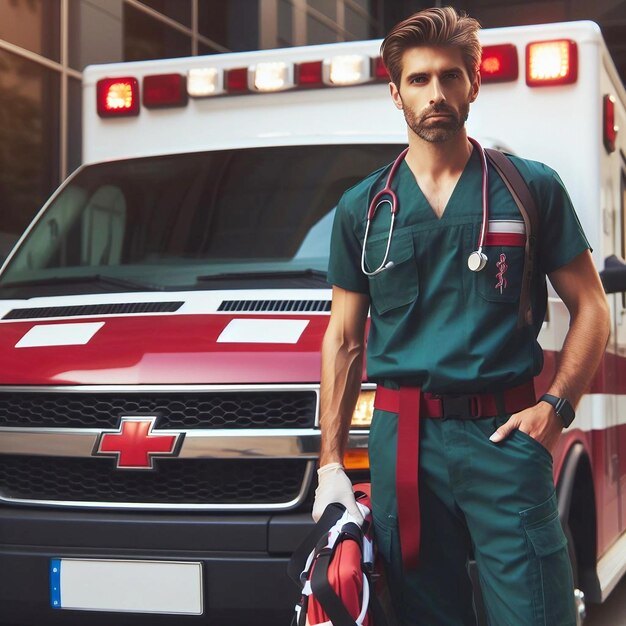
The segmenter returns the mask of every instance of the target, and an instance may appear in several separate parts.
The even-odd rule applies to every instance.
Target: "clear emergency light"
[[[96,87],[97,101],[97,112],[102,117],[135,116],[139,114],[139,84],[137,79],[132,77],[124,77],[120,78],[107,78],[99,80]]]
[[[294,87],[293,65],[282,62],[269,62],[267,63],[260,63],[249,68],[248,79],[248,88],[255,91],[262,92],[271,92],[280,91]]]
[[[514,44],[503,44],[483,47],[480,69],[481,79],[481,83],[514,81],[518,79],[519,72],[517,48]]]
[[[371,75],[370,58],[363,55],[344,55],[338,56],[325,60],[323,64],[323,79],[325,84],[332,85],[354,85],[370,81]]]
[[[187,88],[189,96],[199,98],[224,94],[223,73],[214,68],[198,68],[189,70],[187,77]]]
[[[606,94],[603,99],[603,140],[605,148],[609,154],[615,151],[616,147],[616,139],[618,131],[619,130],[615,122],[615,97],[609,94]]]
[[[574,83],[577,79],[578,62],[577,55],[577,44],[570,40],[555,40],[551,41],[534,42],[526,46],[526,84],[532,87],[561,85]]]

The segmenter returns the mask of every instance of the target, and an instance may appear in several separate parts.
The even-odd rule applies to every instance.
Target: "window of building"
[[[362,12],[357,11],[346,5],[345,10],[345,28],[351,35],[354,39],[361,40],[369,39],[374,36],[372,30],[369,18]]]
[[[307,14],[306,24],[307,32],[306,43],[310,45],[316,44],[331,43],[339,41],[337,32],[324,23],[323,23],[311,14]]]
[[[277,11],[277,47],[287,47],[293,45],[293,7],[288,0],[278,0]]]
[[[124,19],[124,61],[130,61],[187,56],[191,55],[191,37],[163,22],[130,5],[125,4],[123,13]]]
[[[230,48],[229,43],[229,2],[210,0],[198,0],[198,28],[199,34],[204,36],[226,48]]]
[[[59,183],[59,171],[60,139],[59,135],[60,73],[0,49],[0,153],[0,214],[2,218],[0,229],[3,239],[16,238],[25,228],[46,199]]]
[[[314,9],[329,18],[335,21],[337,20],[337,0],[308,0],[308,6],[313,9]]]
[[[81,164],[82,158],[82,89],[81,80],[69,77],[68,82],[67,147],[67,174],[71,173]]]
[[[146,5],[164,15],[188,27],[191,27],[191,0],[140,0],[142,4]]]
[[[60,0],[0,0],[0,38],[31,51],[56,61],[60,61]]]

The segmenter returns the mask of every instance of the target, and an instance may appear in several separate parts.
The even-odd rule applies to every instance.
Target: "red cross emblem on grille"
[[[185,433],[169,431],[152,431],[157,417],[122,417],[119,431],[102,431],[93,454],[97,455],[114,456],[117,460],[116,468],[121,469],[152,469],[154,457],[159,456],[177,456]]]

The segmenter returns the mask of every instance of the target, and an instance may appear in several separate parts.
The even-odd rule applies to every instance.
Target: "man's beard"
[[[408,108],[403,109],[406,122],[410,129],[422,139],[431,143],[439,143],[448,141],[456,135],[464,126],[469,114],[469,103],[464,103],[457,112],[445,105],[433,105],[417,117],[414,111]],[[451,117],[435,119],[437,120],[427,119],[438,113],[444,114]]]

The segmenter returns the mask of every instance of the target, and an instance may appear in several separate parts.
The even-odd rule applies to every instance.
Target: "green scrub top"
[[[537,203],[540,222],[531,297],[534,325],[517,328],[519,300],[524,260],[524,245],[490,245],[483,249],[489,260],[481,272],[471,272],[466,264],[469,254],[476,249],[482,221],[482,170],[479,156],[474,149],[440,219],[434,213],[405,161],[401,164],[391,184],[398,197],[398,211],[388,258],[394,266],[370,278],[361,271],[361,253],[370,199],[383,188],[391,165],[376,171],[346,192],[338,204],[333,227],[328,275],[329,283],[347,290],[367,294],[371,302],[371,319],[367,348],[367,374],[370,381],[421,386],[423,390],[438,393],[474,393],[495,391],[524,383],[541,371],[544,356],[536,339],[546,312],[547,298],[545,275],[563,266],[590,247],[561,180],[555,172],[542,163],[510,157],[524,177]],[[523,219],[509,191],[493,167],[489,166],[489,227],[506,232],[522,229]],[[370,226],[366,254],[367,270],[377,269],[384,257],[390,221],[389,204],[382,204]]]

